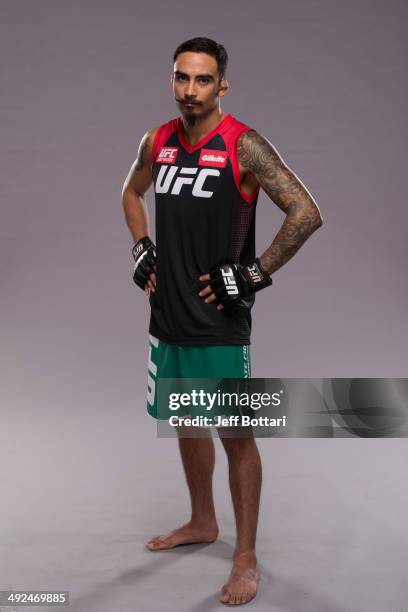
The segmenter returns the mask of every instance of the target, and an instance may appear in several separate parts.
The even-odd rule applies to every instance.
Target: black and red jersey
[[[174,119],[161,126],[156,133],[152,154],[152,168],[156,205],[157,278],[156,292],[150,295],[151,315],[149,333],[167,343],[184,345],[237,345],[250,343],[252,299],[228,309],[218,310],[214,304],[207,304],[196,294],[209,283],[199,281],[199,276],[209,272],[213,267],[228,263],[251,264],[255,258],[255,212],[259,186],[250,196],[241,190],[237,151],[237,140],[242,133],[251,129],[229,114],[224,116],[217,127],[192,147],[186,139],[181,118]]]

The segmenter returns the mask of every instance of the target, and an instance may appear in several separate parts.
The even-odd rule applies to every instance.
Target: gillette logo
[[[202,149],[200,155],[198,165],[201,166],[222,167],[222,168],[226,166],[228,158],[227,152],[225,151],[214,150]]]

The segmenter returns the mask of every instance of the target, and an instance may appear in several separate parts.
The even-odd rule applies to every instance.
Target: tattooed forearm
[[[261,266],[266,271],[271,274],[291,259],[303,244],[309,237],[321,224],[317,222],[315,210],[304,207],[301,203],[293,203],[290,210],[279,231],[272,243],[260,257]]]
[[[254,175],[263,189],[287,216],[283,224],[271,245],[260,257],[262,267],[271,274],[291,258],[314,231],[322,225],[322,219],[318,208],[311,195],[292,171],[288,168],[272,145],[264,138],[255,131],[248,131],[241,136],[238,143],[238,156],[241,166],[246,170]]]

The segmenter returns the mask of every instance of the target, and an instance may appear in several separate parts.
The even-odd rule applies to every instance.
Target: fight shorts
[[[250,345],[221,345],[199,346],[169,344],[149,334],[148,380],[147,401],[147,412],[156,419],[165,419],[169,418],[168,402],[162,402],[159,391],[160,379],[173,379],[175,387],[180,392],[181,379],[189,379],[189,385],[192,379],[210,379],[206,388],[214,390],[216,382],[225,379],[249,379],[251,375]],[[189,409],[185,414],[192,414],[191,409]],[[167,388],[171,381],[165,382]]]

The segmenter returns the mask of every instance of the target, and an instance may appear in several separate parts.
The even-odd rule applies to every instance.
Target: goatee
[[[195,124],[197,120],[197,117],[193,114],[186,114],[185,117],[186,123],[187,123],[189,127],[194,127]]]

